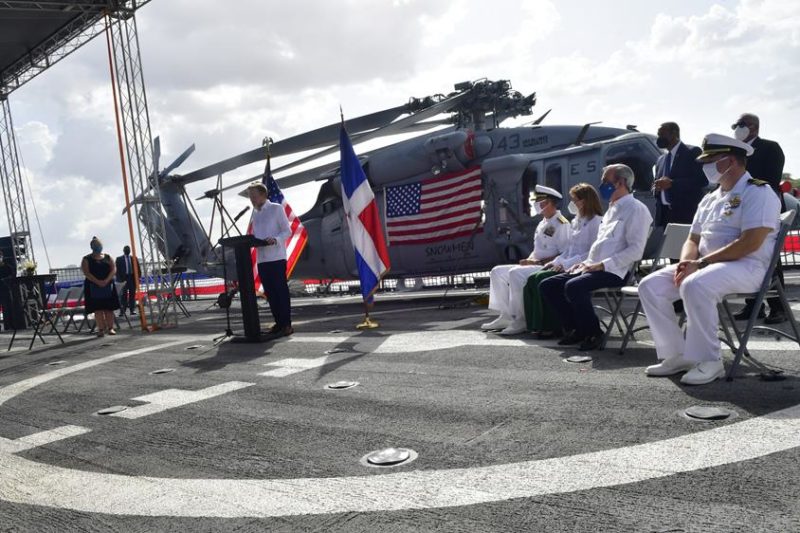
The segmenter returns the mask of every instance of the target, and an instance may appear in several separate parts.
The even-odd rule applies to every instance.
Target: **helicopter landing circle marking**
[[[0,478],[0,501],[67,509],[82,512],[120,515],[235,518],[240,517],[267,517],[350,512],[367,512],[452,507],[571,492],[638,482],[754,459],[800,446],[800,404],[764,416],[660,441],[563,457],[470,468],[397,472],[392,474],[333,478],[270,479],[189,479],[118,475],[75,470],[35,462],[15,455],[12,448],[0,446],[0,470],[6,474]],[[0,405],[33,387],[73,372],[140,353],[165,348],[182,342],[172,342],[123,353],[56,370],[0,389]]]

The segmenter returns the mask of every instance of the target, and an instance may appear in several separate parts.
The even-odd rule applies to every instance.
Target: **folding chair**
[[[725,295],[718,306],[720,314],[720,324],[724,337],[721,341],[728,345],[734,353],[734,361],[727,371],[726,380],[731,381],[743,355],[762,369],[766,370],[765,366],[753,358],[746,347],[751,334],[754,330],[767,331],[776,335],[785,337],[795,342],[800,346],[800,329],[786,298],[785,291],[782,285],[774,274],[778,260],[781,254],[786,236],[796,215],[796,210],[790,210],[781,214],[780,225],[769,266],[762,281],[759,291],[754,293],[738,293]],[[787,312],[788,318],[794,335],[785,332],[768,326],[755,326],[755,322],[762,304],[767,297],[778,297]],[[753,310],[743,331],[738,328],[730,307],[730,299],[750,298],[754,300]],[[736,336],[737,345],[731,335],[731,329]]]
[[[603,298],[607,307],[595,304],[593,307],[596,311],[600,311],[609,315],[607,323],[600,318],[600,322],[604,329],[603,339],[599,349],[603,351],[615,325],[621,335],[625,335],[625,330],[620,323],[620,316],[624,296],[621,290],[624,287],[637,282],[637,272],[642,261],[654,261],[657,249],[658,248],[650,243],[654,239],[662,239],[661,235],[653,231],[652,225],[649,230],[647,242],[645,246],[645,251],[651,250],[650,255],[645,255],[638,261],[634,262],[624,278],[622,287],[604,288],[598,289],[592,292],[593,297],[599,296]],[[621,321],[627,325],[623,316]]]
[[[681,254],[682,248],[690,233],[691,225],[687,224],[670,224],[666,225],[660,247],[653,262],[651,273],[668,265],[670,260],[679,259]],[[620,289],[623,298],[636,298],[637,302],[634,311],[626,317],[623,313],[622,319],[626,327],[619,353],[623,355],[627,345],[636,333],[650,327],[646,324],[637,328],[634,327],[639,316],[644,316],[638,294],[638,284],[633,286],[625,286]]]
[[[67,286],[58,290],[54,301],[51,307],[53,314],[52,321],[52,325],[49,333],[53,333],[56,329],[59,321],[63,321],[63,318],[66,313],[68,298],[70,290]]]
[[[83,299],[84,297],[84,288],[81,286],[71,287],[67,302],[74,300],[76,301],[76,306],[67,308],[65,315],[69,317],[62,332],[66,334],[71,324],[76,328],[76,332],[80,332],[88,319]],[[81,315],[81,322],[79,327],[75,320],[75,316]]]

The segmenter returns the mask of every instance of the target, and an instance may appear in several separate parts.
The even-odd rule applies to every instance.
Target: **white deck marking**
[[[222,517],[259,517],[451,507],[570,492],[632,483],[749,460],[800,446],[800,405],[767,415],[710,430],[650,443],[565,457],[481,467],[444,470],[427,470],[355,477],[264,480],[152,478],[79,471],[37,463],[6,453],[0,453],[0,470],[6,474],[0,480],[0,499],[18,503],[70,509],[81,512],[149,516]]]
[[[342,353],[340,354],[333,354],[312,359],[296,358],[289,358],[269,363],[265,366],[276,367],[275,369],[261,373],[258,375],[270,377],[285,377],[293,374],[320,367],[359,355],[354,353]]]
[[[310,336],[294,335],[288,339],[290,343],[306,342],[324,344],[339,344],[345,342],[356,343],[354,350],[380,354],[385,353],[424,352],[464,346],[536,346],[542,348],[553,348],[564,349],[556,344],[557,340],[539,340],[527,335],[508,337],[476,330],[431,330],[427,331],[413,331],[388,335],[382,339],[374,337],[359,337],[358,332],[350,336]],[[778,341],[772,340],[761,340],[761,334],[755,332],[746,346],[751,350],[776,351],[796,351],[800,348],[796,342],[786,339]],[[623,344],[618,337],[612,337],[605,348],[610,351],[618,348]],[[630,345],[654,346],[652,340],[629,341]],[[372,346],[376,341],[382,344],[376,347]]]
[[[760,417],[665,440],[571,456],[479,467],[442,470],[423,470],[368,476],[264,480],[156,478],[79,471],[30,461],[0,448],[0,499],[23,504],[69,509],[81,512],[121,515],[201,517],[258,517],[452,507],[592,489],[632,483],[744,461],[800,447],[800,409],[799,405]],[[79,370],[146,351],[162,349],[185,341],[179,341],[116,355],[53,371],[0,389],[0,405],[35,386]],[[492,345],[518,345],[522,340],[492,339]],[[441,346],[445,339],[437,337],[439,332],[429,332]],[[451,336],[446,347],[453,347]],[[404,344],[412,338],[403,336]]]
[[[90,432],[90,429],[72,425],[66,425],[50,430],[39,432],[12,440],[4,439],[0,439],[0,452],[9,453],[16,453],[37,447],[43,446],[53,442],[80,435]]]
[[[127,352],[123,352],[65,367],[9,385],[0,389],[0,406],[9,399],[37,386],[60,377],[67,375],[109,362],[148,352],[167,348],[192,341],[188,336],[187,338],[145,347]]]
[[[108,416],[129,419],[136,419],[204,400],[254,385],[254,383],[232,381],[195,391],[175,389],[169,389],[133,398],[133,400],[147,402],[146,405],[131,407],[124,411],[114,413]]]
[[[452,330],[472,325],[476,323],[485,321],[485,317],[481,316],[475,316],[453,321],[436,321],[423,324],[421,325],[430,330]]]

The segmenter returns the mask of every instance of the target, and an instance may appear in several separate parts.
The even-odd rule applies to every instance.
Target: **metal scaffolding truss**
[[[8,98],[0,95],[0,178],[10,233],[16,265],[19,267],[25,259],[35,260],[31,243],[31,237],[26,204],[18,150]]]
[[[134,7],[123,6],[108,15],[113,53],[114,73],[127,161],[131,196],[135,199],[133,206],[139,237],[139,257],[142,270],[141,275],[146,285],[144,304],[148,313],[150,326],[162,327],[176,324],[177,312],[173,288],[172,262],[167,256],[165,223],[157,180],[158,171],[154,167],[154,157],[147,102]]]

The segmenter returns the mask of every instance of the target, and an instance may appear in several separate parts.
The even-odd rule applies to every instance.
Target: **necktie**
[[[668,150],[665,160],[663,172],[663,176],[670,177],[672,158],[672,152]],[[660,195],[662,204],[667,205],[671,204],[669,196],[669,191],[665,190],[662,190]]]
[[[128,256],[126,256],[126,275],[128,275],[132,274],[131,270],[130,257]]]

